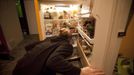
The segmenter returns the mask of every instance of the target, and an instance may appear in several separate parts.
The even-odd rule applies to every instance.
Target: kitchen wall
[[[132,58],[134,58],[134,53],[133,55],[134,51],[134,31],[133,33],[134,29],[134,14],[129,24],[129,26],[125,37],[123,38],[120,49],[120,53],[127,57]]]
[[[38,34],[37,27],[36,17],[35,13],[34,4],[34,0],[24,0],[24,2],[26,13],[28,24],[30,34]]]
[[[2,25],[2,29],[4,33],[4,35],[8,44],[10,49],[14,48],[14,47],[20,43],[23,39],[23,37],[19,21],[16,8],[16,0],[0,0],[0,24]]]

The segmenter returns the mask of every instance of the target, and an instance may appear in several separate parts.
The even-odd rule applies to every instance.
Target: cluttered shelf
[[[49,37],[54,36],[59,34],[59,30],[62,28],[66,28],[70,29],[70,31],[74,34],[72,35],[76,35],[77,31],[76,32],[76,27],[78,23],[78,19],[44,19],[44,23],[45,33],[46,37]]]
[[[56,20],[65,21],[77,20],[79,20],[79,18],[73,18],[71,19],[44,19],[44,21],[52,21]]]

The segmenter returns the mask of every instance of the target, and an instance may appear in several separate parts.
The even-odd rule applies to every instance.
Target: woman
[[[59,36],[56,36],[45,40],[41,42],[35,43],[26,47],[26,48],[28,51],[26,55],[20,60],[19,61],[16,66],[13,72],[13,75],[56,75],[56,73],[60,73],[64,75],[104,75],[104,73],[102,71],[94,69],[94,70],[89,67],[80,68],[73,65],[65,59],[74,53],[73,52],[73,48],[69,41],[71,37],[71,34],[69,30],[65,28],[62,28],[60,31],[60,32]]]

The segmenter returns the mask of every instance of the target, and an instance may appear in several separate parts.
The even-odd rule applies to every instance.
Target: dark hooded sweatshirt
[[[73,48],[71,44],[68,43],[70,42],[66,39],[62,37],[54,37],[47,39],[41,42],[37,42],[27,46],[26,49],[27,51],[28,49],[28,51],[24,57],[18,61],[18,62],[13,72],[13,75],[56,75],[56,71],[58,73],[60,73],[64,75],[80,75],[80,68],[76,67],[67,61],[66,58],[72,54],[73,50]]]

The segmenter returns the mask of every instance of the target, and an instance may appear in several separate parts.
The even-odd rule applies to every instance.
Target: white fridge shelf
[[[89,37],[85,32],[84,33],[82,29],[79,25],[77,28],[78,32],[82,37],[84,39],[86,39],[92,46],[94,44],[94,40]]]

